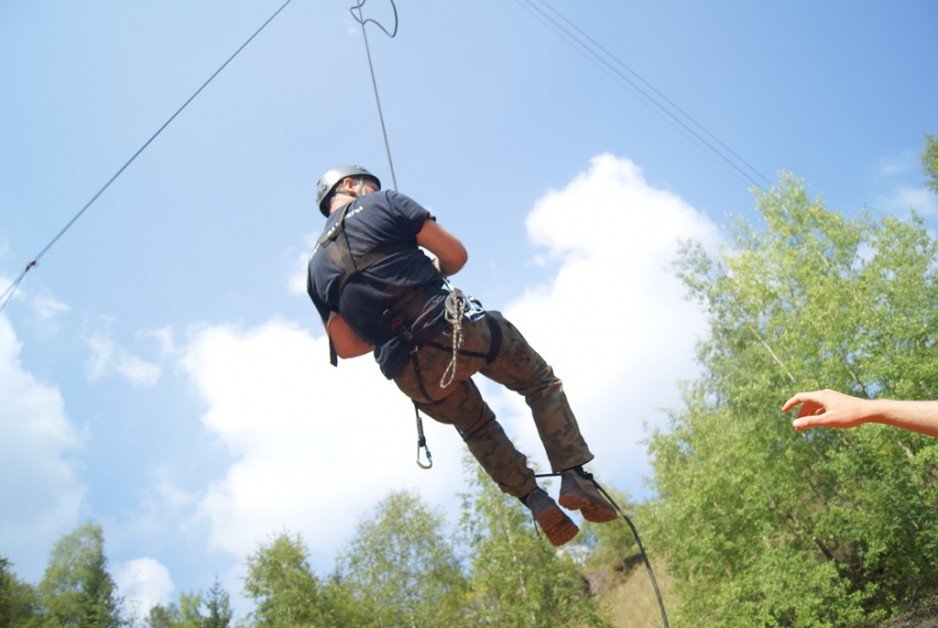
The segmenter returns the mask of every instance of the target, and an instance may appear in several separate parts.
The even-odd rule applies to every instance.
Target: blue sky
[[[243,557],[268,535],[286,529],[302,532],[323,574],[359,519],[387,490],[412,487],[454,517],[462,484],[460,442],[445,426],[427,425],[438,466],[426,474],[413,465],[413,420],[407,402],[365,357],[330,370],[316,312],[297,286],[304,254],[321,224],[312,189],[321,171],[338,163],[362,163],[391,185],[360,32],[345,3],[294,1],[109,189],[42,260],[0,318],[0,517],[0,549],[23,578],[38,581],[54,540],[86,519],[103,524],[111,562],[126,595],[146,604],[210,585],[215,573],[237,595]],[[471,261],[456,283],[514,319],[563,378],[603,479],[635,496],[647,496],[643,422],[661,426],[678,400],[676,380],[694,376],[693,342],[705,332],[704,320],[665,271],[680,236],[719,245],[728,213],[753,216],[749,184],[535,18],[522,2],[431,3],[400,0],[400,32],[394,40],[369,32],[400,189],[429,208],[468,246]],[[834,210],[905,216],[914,206],[933,230],[938,222],[938,198],[925,191],[918,159],[926,132],[937,133],[938,6],[933,2],[613,2],[558,2],[556,7],[773,181],[782,169],[803,178]],[[281,4],[268,1],[0,2],[0,278],[4,287],[185,99]],[[522,402],[486,385],[492,406],[533,459],[545,463]],[[389,20],[387,0],[370,0],[367,14]]]

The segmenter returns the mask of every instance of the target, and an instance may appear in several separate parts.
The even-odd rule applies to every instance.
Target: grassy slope
[[[592,590],[596,592],[603,614],[616,628],[661,626],[660,612],[651,582],[643,563],[639,562],[624,571],[616,571],[608,568],[595,570],[588,575]],[[661,564],[653,564],[655,574],[669,617],[677,606],[677,601],[673,588],[673,580]]]

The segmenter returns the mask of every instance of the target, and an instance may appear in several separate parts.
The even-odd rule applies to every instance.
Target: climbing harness
[[[354,203],[349,203],[341,208],[337,222],[321,236],[317,243],[317,248],[322,248],[339,270],[340,274],[336,290],[339,294],[351,277],[393,254],[413,248],[413,244],[404,241],[387,243],[360,257],[353,256],[345,228],[345,223],[350,209]],[[334,366],[338,366],[337,353],[334,344],[330,336],[330,363]],[[310,287],[311,278],[308,278],[308,290]]]
[[[439,382],[440,388],[445,388],[452,384],[455,378],[458,356],[484,358],[489,365],[495,359],[501,346],[502,338],[501,330],[491,317],[485,319],[490,329],[491,338],[490,351],[485,354],[462,349],[462,322],[464,317],[474,322],[480,320],[485,316],[485,312],[478,300],[473,297],[466,297],[459,288],[454,288],[444,277],[444,282],[449,291],[445,303],[445,319],[450,325],[453,338],[451,348],[430,340],[424,344],[442,351],[452,351],[452,357]],[[417,450],[417,464],[424,469],[432,468],[432,459],[424,435],[422,419],[419,412],[419,405],[414,401],[418,437]],[[419,389],[430,404],[436,403],[428,393],[417,356],[418,346],[413,344],[411,350],[411,359]],[[425,449],[428,463],[424,464],[420,459],[420,448]]]
[[[635,525],[622,509],[596,480],[592,474],[581,468],[575,469],[579,475],[590,482],[614,508],[621,517],[629,526],[635,539],[648,574],[654,589],[664,628],[669,628],[669,624],[661,593],[650,562]],[[550,473],[536,474],[535,478],[554,477],[561,476],[563,472],[554,472]]]

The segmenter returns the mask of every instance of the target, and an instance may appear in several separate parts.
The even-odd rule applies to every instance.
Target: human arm
[[[361,356],[374,351],[374,346],[360,339],[351,328],[341,314],[335,313],[329,320],[326,326],[327,332],[335,347],[337,356],[343,359],[347,359]]]
[[[797,417],[793,422],[793,427],[799,431],[820,426],[836,428],[848,428],[870,422],[890,425],[932,436],[938,438],[938,401],[904,401],[880,399],[874,400],[861,399],[831,390],[798,393],[786,402],[781,411],[786,412],[801,404]]]
[[[468,253],[460,240],[440,226],[434,220],[427,218],[416,236],[417,243],[435,255],[437,259],[433,263],[442,276],[454,275],[464,266],[468,258]]]

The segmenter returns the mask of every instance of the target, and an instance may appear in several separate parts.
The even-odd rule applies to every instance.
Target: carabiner
[[[418,466],[423,469],[429,469],[433,467],[432,455],[426,443],[426,438],[419,438],[417,446],[417,454],[416,461]],[[422,448],[425,452],[427,463],[425,464],[421,461],[420,452]]]
[[[414,404],[416,424],[418,436],[416,461],[418,466],[424,469],[430,469],[433,465],[431,453],[427,445],[427,442],[424,434],[422,421],[419,412],[419,408],[417,402],[412,400]],[[420,450],[424,449],[427,462],[425,465],[421,460]]]

